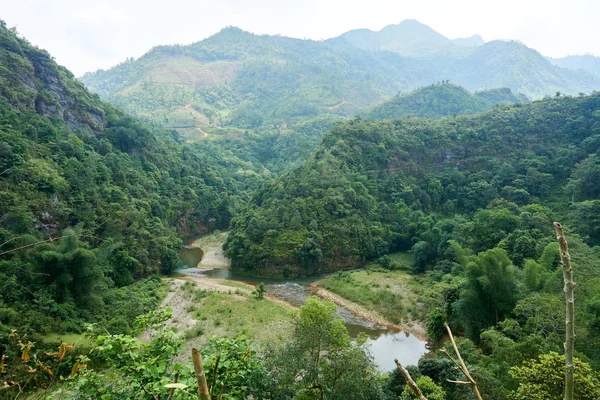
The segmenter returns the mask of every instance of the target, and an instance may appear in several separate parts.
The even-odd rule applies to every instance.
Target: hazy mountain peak
[[[366,29],[354,30],[342,34],[339,38],[333,39],[333,41],[343,41],[361,49],[373,51],[379,51],[383,50],[398,53],[404,56],[430,56],[437,53],[452,51],[456,47],[451,40],[425,24],[413,19],[408,19],[396,24],[388,25],[379,31],[374,32]]]
[[[485,44],[484,40],[480,35],[476,34],[469,37],[463,38],[457,38],[452,40],[452,43],[458,46],[465,47],[476,47]]]

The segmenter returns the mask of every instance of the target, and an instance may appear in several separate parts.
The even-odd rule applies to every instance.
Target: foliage
[[[446,394],[444,390],[438,385],[434,383],[432,379],[428,376],[422,376],[417,378],[415,382],[425,397],[429,400],[446,400]],[[411,388],[407,384],[403,391],[401,398],[403,400],[411,400],[417,398]]]
[[[83,322],[111,321],[109,328],[114,332],[128,329],[136,316],[157,305],[151,291],[135,299],[130,293],[138,292],[134,281],[159,273],[170,273],[179,267],[178,252],[181,246],[180,236],[227,226],[231,217],[232,195],[243,198],[245,189],[254,185],[254,178],[237,176],[239,163],[223,164],[220,150],[208,148],[200,149],[182,143],[176,133],[144,124],[93,96],[65,69],[57,65],[49,54],[33,46],[0,22],[0,200],[0,286],[1,330],[18,327],[32,335],[49,331],[81,331]],[[120,305],[126,297],[129,301],[129,309]]]
[[[95,338],[96,346],[91,353],[94,357],[104,361],[110,369],[103,371],[89,370],[82,372],[80,377],[68,386],[61,388],[55,395],[60,397],[77,398],[83,395],[90,398],[117,399],[129,398],[140,399],[164,397],[175,387],[175,399],[197,399],[196,379],[190,362],[182,363],[172,362],[182,349],[183,341],[175,336],[163,323],[171,316],[169,310],[160,310],[137,318],[138,332],[145,329],[150,332],[151,340],[147,343],[129,335],[99,335]],[[203,351],[203,361],[208,381],[215,390],[213,398],[234,399],[245,398],[251,395],[263,399],[270,384],[266,370],[253,345],[245,339],[222,339],[212,338],[209,344]],[[179,385],[171,385],[176,375]],[[117,374],[117,379],[111,374]],[[108,380],[113,384],[107,385]]]
[[[315,297],[309,297],[301,308],[297,317],[295,330],[290,341],[283,350],[274,352],[270,357],[271,369],[275,374],[274,378],[278,383],[280,392],[277,396],[291,396],[296,392],[296,398],[350,399],[377,399],[383,396],[381,389],[376,383],[376,369],[363,347],[366,338],[359,338],[357,343],[352,343],[343,321],[335,315],[336,306],[329,301],[321,301]]]
[[[405,94],[401,93],[384,103],[374,107],[364,116],[373,119],[392,119],[404,117],[411,117],[439,118],[450,116],[479,113],[492,108],[497,103],[518,103],[522,101],[518,96],[514,96],[509,88],[503,90],[508,93],[499,99],[489,91],[473,94],[461,87],[448,83],[439,83],[424,87]],[[502,93],[503,89],[496,89]]]
[[[559,400],[563,398],[564,388],[564,357],[554,352],[541,355],[536,359],[527,361],[520,367],[515,367],[511,369],[511,375],[520,382],[518,389],[512,394],[510,398],[516,400],[526,399],[543,400]],[[583,400],[588,400],[597,399],[600,395],[600,379],[597,373],[593,372],[588,364],[574,358],[575,390],[574,397]]]
[[[265,294],[267,291],[263,282],[261,282],[256,288],[256,290],[252,292],[256,299],[263,299]]]
[[[38,351],[34,342],[28,340],[27,335],[21,335],[13,329],[8,336],[8,346],[0,348],[0,397],[4,399],[14,399],[32,388],[37,388],[39,392],[29,398],[36,399],[45,398],[48,392],[57,382],[75,377],[78,373],[86,368],[87,357],[83,355],[76,357],[66,356],[75,349],[75,345],[69,345],[61,341],[57,351]]]
[[[386,121],[355,120],[333,126],[312,158],[303,166],[266,183],[254,195],[248,206],[233,219],[231,232],[225,246],[234,268],[246,274],[281,277],[315,274],[360,266],[391,251],[412,249],[415,272],[421,272],[442,261],[455,261],[447,240],[454,239],[478,252],[500,246],[506,250],[513,264],[521,267],[527,258],[536,258],[552,237],[551,224],[556,209],[563,213],[568,207],[568,196],[550,196],[551,187],[567,187],[571,173],[579,161],[588,157],[586,149],[578,145],[598,131],[600,123],[594,115],[600,96],[596,94],[589,97],[548,99],[520,105],[498,107],[484,114],[437,121],[417,119]],[[504,194],[518,202],[520,206],[503,198]]]

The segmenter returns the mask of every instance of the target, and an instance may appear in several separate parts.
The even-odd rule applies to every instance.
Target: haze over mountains
[[[264,130],[274,126],[291,126],[298,121],[325,115],[350,116],[376,105],[398,93],[446,80],[472,91],[499,88],[507,88],[535,99],[560,92],[567,94],[589,93],[600,88],[600,79],[575,61],[561,64],[570,68],[559,67],[536,51],[516,41],[494,41],[486,43],[478,35],[467,39],[450,40],[427,26],[413,20],[407,20],[397,25],[390,25],[378,32],[363,30],[350,31],[336,38],[321,42],[266,35],[260,36],[234,28],[227,28],[205,40],[189,45],[158,46],[136,60],[131,59],[110,69],[85,74],[80,80],[104,99],[146,120],[163,123],[192,138],[201,138],[217,134],[231,134],[233,128]]]

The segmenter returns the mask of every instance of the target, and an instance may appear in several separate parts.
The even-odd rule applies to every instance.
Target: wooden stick
[[[566,339],[564,344],[565,356],[565,385],[564,400],[573,400],[574,392],[574,366],[573,362],[574,342],[575,337],[574,328],[574,290],[575,284],[573,280],[571,261],[569,252],[562,225],[554,221],[554,225],[560,250],[561,264],[563,268],[564,288],[566,307]]]
[[[175,392],[175,388],[171,388],[168,396],[167,400],[172,400],[173,397]],[[180,374],[181,373],[177,372],[174,377],[174,383],[178,383],[178,379]]]
[[[457,346],[450,328],[445,321],[444,325],[449,335],[450,340],[453,346],[455,352],[460,363],[459,368],[468,380],[478,400],[483,400],[479,392],[477,385],[475,381],[470,374],[461,356]]]
[[[195,373],[198,384],[198,400],[210,400],[210,397],[208,388],[205,374],[203,368],[201,355],[198,349],[192,347],[192,357],[194,368]]]
[[[410,375],[410,373],[401,365],[397,359],[394,359],[395,363],[407,382],[409,386],[413,391],[419,400],[427,400],[427,399],[422,393],[419,388]]]

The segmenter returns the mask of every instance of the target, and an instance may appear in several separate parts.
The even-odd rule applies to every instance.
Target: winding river
[[[356,315],[343,307],[338,306],[338,313],[345,321],[350,335],[354,338],[361,332],[367,334],[369,338],[368,342],[374,360],[383,371],[389,371],[395,368],[394,359],[396,358],[404,365],[416,365],[420,357],[427,353],[426,342],[408,333],[391,330],[384,326],[379,326]],[[287,302],[297,306],[303,305],[307,297],[311,295],[310,289],[308,285],[319,278],[307,278],[288,281],[279,281],[235,275],[230,269],[211,269],[197,268],[205,252],[199,248],[190,246],[193,240],[189,240],[181,250],[180,257],[183,263],[188,268],[178,271],[183,274],[192,276],[230,280],[256,285],[260,282],[264,282],[269,293]]]

